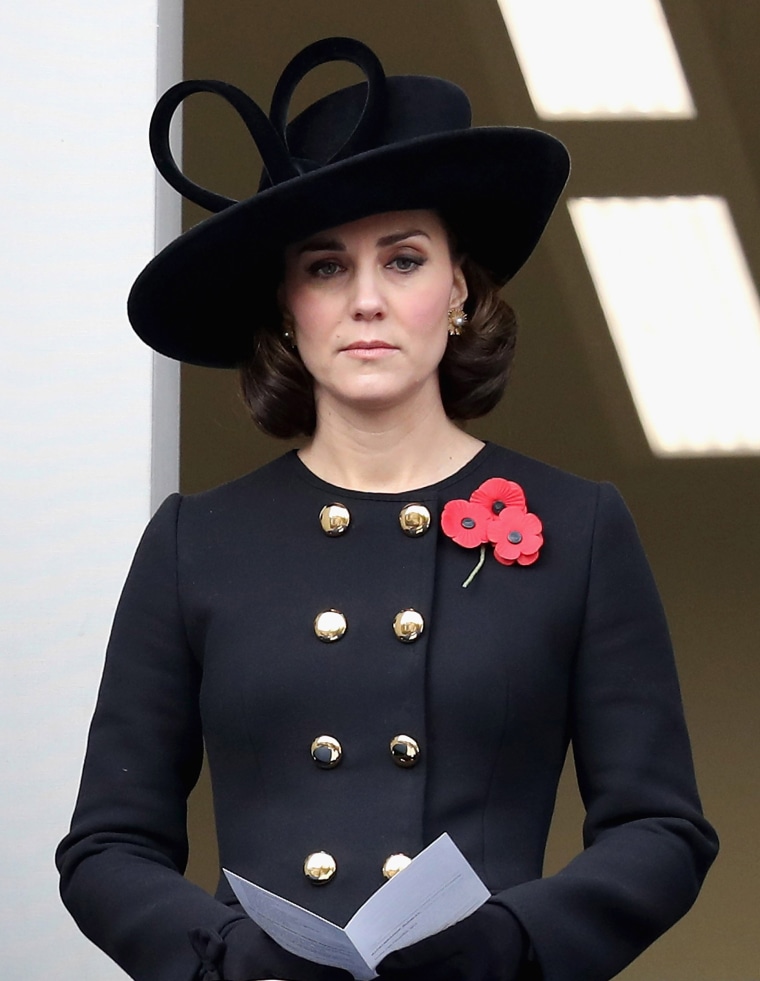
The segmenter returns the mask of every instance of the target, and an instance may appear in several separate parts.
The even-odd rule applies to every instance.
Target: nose
[[[351,315],[355,321],[365,321],[382,320],[386,313],[386,303],[378,272],[373,264],[367,263],[358,265],[355,271],[353,293],[351,299],[352,308]]]

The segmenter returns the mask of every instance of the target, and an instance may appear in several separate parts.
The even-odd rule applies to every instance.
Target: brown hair
[[[465,256],[461,265],[469,288],[465,309],[469,319],[461,335],[451,336],[439,367],[439,379],[442,401],[447,416],[455,421],[482,417],[495,406],[503,395],[513,362],[517,329],[517,321],[513,310],[499,294],[499,288],[481,266]],[[265,433],[280,438],[314,435],[317,420],[312,378],[295,349],[290,347],[284,337],[281,316],[274,306],[259,324],[251,357],[240,366],[241,395],[255,422]]]

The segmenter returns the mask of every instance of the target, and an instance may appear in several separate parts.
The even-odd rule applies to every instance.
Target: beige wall
[[[648,452],[565,211],[560,210],[544,243],[507,293],[521,316],[522,334],[514,383],[499,411],[470,430],[589,477],[615,481],[635,514],[670,616],[705,808],[721,834],[724,849],[693,912],[621,976],[630,981],[756,981],[760,976],[758,815],[760,810],[758,639],[760,635],[760,461],[755,459],[657,461]],[[216,77],[237,83],[266,106],[276,74],[302,45],[327,34],[349,34],[367,41],[380,53],[388,71],[442,74],[460,82],[472,95],[479,123],[508,122],[536,125],[494,2],[490,0],[333,0],[329,5],[300,0],[278,6],[249,0],[186,0],[186,77]],[[661,126],[556,127],[575,157],[575,193],[609,193],[619,179],[621,193],[637,193],[641,182],[657,194],[659,180],[678,192],[680,153],[692,155],[683,192],[726,193],[732,204],[757,281],[760,255],[751,227],[760,185],[760,149],[750,97],[760,13],[751,4],[704,2],[704,9],[684,0],[666,5],[699,106],[702,91],[709,105],[698,125],[670,131]],[[260,436],[245,419],[232,374],[184,368],[182,412],[182,489],[189,492],[232,478],[282,451],[282,446]],[[194,178],[240,197],[256,186],[255,158],[237,132],[214,122],[211,99],[198,98],[186,116],[186,166]],[[193,800],[191,875],[211,887],[215,878],[208,790],[204,782]],[[581,813],[570,777],[563,784],[547,865],[556,868],[579,847]],[[316,72],[316,88],[356,77],[349,68]],[[711,156],[720,129],[722,163]],[[188,208],[188,220],[196,221],[202,213]]]

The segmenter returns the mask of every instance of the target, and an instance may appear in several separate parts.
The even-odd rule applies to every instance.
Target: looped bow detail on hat
[[[191,94],[206,92],[219,95],[235,108],[254,140],[272,180],[277,183],[299,175],[299,171],[293,164],[283,141],[272,126],[267,116],[245,92],[233,85],[213,80],[182,81],[168,90],[157,103],[151,121],[149,133],[151,151],[157,168],[166,181],[176,190],[191,201],[215,213],[219,212],[239,202],[234,199],[212,192],[187,178],[178,167],[171,151],[169,140],[170,125],[176,108]]]
[[[261,186],[277,185],[323,165],[341,160],[375,146],[381,130],[386,105],[385,76],[380,60],[366,45],[352,38],[335,37],[321,40],[309,45],[293,58],[285,68],[274,90],[269,117],[244,91],[231,84],[209,79],[180,82],[170,88],[159,100],[152,116],[149,134],[151,152],[157,168],[166,181],[186,198],[208,210],[217,213],[240,202],[205,188],[189,179],[179,168],[171,150],[169,137],[171,121],[179,105],[190,95],[203,92],[219,95],[235,109],[251,135],[261,156],[266,176]],[[307,160],[293,156],[288,145],[287,119],[291,98],[298,84],[312,69],[331,61],[348,61],[360,67],[367,79],[367,92],[364,107],[352,132],[340,148],[324,161]]]
[[[269,119],[287,147],[288,143],[287,124],[291,98],[298,84],[314,68],[331,61],[345,61],[353,63],[363,71],[367,80],[367,89],[364,107],[352,133],[338,150],[320,164],[333,163],[372,148],[378,144],[387,103],[384,71],[378,58],[370,48],[355,39],[343,37],[329,37],[313,43],[296,55],[286,67],[276,85],[272,98]]]

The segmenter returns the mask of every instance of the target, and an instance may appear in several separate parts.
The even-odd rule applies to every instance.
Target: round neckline
[[[312,472],[300,458],[296,449],[290,450],[285,459],[290,461],[296,476],[301,480],[327,493],[357,500],[370,500],[394,502],[403,501],[407,502],[412,498],[434,497],[441,490],[464,479],[490,456],[495,446],[492,442],[484,441],[484,445],[466,464],[450,475],[434,483],[398,492],[384,492],[362,491],[346,488],[327,482]]]

